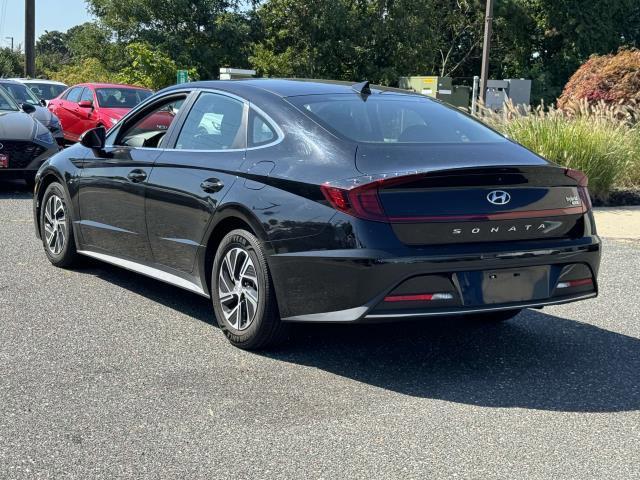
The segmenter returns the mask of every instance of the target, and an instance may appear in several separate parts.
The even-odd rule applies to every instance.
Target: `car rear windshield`
[[[461,112],[424,97],[387,93],[363,97],[354,94],[316,95],[289,97],[289,100],[306,114],[336,134],[357,142],[390,144],[397,143],[487,143],[504,142],[506,139],[477,121]]]
[[[96,96],[100,107],[107,108],[133,108],[151,95],[151,92],[147,90],[128,88],[113,88],[100,88],[96,90]]]
[[[46,83],[38,83],[30,82],[28,85],[31,90],[35,93],[38,98],[48,100],[58,97],[61,93],[65,91],[67,87],[63,85],[52,84]]]

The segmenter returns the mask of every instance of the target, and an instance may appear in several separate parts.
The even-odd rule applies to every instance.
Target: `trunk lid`
[[[566,175],[567,169],[551,164],[513,142],[488,144],[460,145],[380,146],[358,146],[356,165],[360,171],[377,176],[390,175],[378,183],[378,196],[382,207],[398,238],[405,244],[416,245],[524,240],[581,236],[583,232],[583,216],[587,208],[578,182]]]

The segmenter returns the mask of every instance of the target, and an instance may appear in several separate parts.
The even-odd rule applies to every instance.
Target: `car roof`
[[[4,78],[0,78],[0,83],[1,83],[13,84],[22,85],[22,83],[13,79]]]
[[[11,78],[8,80],[11,80],[22,83],[42,83],[59,85],[63,86],[67,86],[65,83],[53,80],[47,79],[25,78]]]
[[[250,78],[251,79],[197,81],[185,84],[180,84],[169,87],[163,91],[169,91],[187,87],[218,89],[239,94],[247,91],[247,87],[267,91],[281,97],[288,97],[305,95],[358,93],[353,88],[356,84],[352,82],[311,79],[285,79],[263,78]],[[379,94],[385,92],[390,92],[407,95],[416,95],[413,92],[396,88],[374,85],[370,85],[372,94]]]
[[[86,83],[82,83],[71,86],[76,87],[80,86],[98,88],[129,88],[150,91],[150,89],[143,87],[132,85],[112,83],[94,83],[88,82]]]

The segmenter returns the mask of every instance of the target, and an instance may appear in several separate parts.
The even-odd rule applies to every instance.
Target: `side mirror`
[[[103,149],[105,145],[106,129],[102,126],[86,131],[80,138],[80,143],[85,147],[93,149]]]
[[[40,105],[44,107],[47,107],[47,101],[44,99],[40,99]]]
[[[93,108],[93,101],[89,100],[83,100],[78,103],[79,107],[84,108]]]
[[[31,114],[35,112],[36,111],[36,107],[28,103],[22,103],[20,106],[24,113]]]

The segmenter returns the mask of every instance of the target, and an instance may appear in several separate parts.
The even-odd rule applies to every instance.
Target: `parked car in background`
[[[17,81],[29,87],[38,98],[45,101],[45,105],[50,100],[57,97],[69,87],[64,83],[51,80],[41,79],[35,79],[13,78],[13,80]]]
[[[33,184],[35,174],[44,161],[59,150],[58,146],[49,130],[41,123],[32,116],[36,108],[29,103],[24,103],[20,107],[12,98],[5,89],[0,87],[0,178],[22,178],[29,184]]]
[[[64,137],[67,142],[77,142],[82,134],[88,130],[100,126],[109,129],[134,107],[147,98],[152,94],[150,90],[135,86],[111,84],[86,83],[88,84],[79,84],[69,88],[58,97],[50,101],[48,105],[49,110],[59,117],[64,131]]]
[[[584,173],[553,164],[461,112],[426,97],[394,89],[320,81],[252,80],[198,82],[168,87],[133,110],[106,134],[103,127],[86,132],[80,143],[57,154],[39,170],[34,191],[35,226],[49,260],[56,266],[69,266],[81,255],[93,257],[158,279],[210,298],[219,326],[233,344],[250,350],[270,345],[285,337],[287,322],[320,322],[349,323],[466,314],[477,321],[496,322],[515,317],[522,309],[571,302],[597,296],[600,249]]]
[[[64,145],[64,138],[61,124],[57,116],[48,110],[43,104],[44,102],[37,98],[30,88],[19,82],[7,79],[0,79],[0,87],[4,88],[19,106],[26,104],[32,105],[34,109],[32,116],[42,123],[52,134],[59,146]]]

